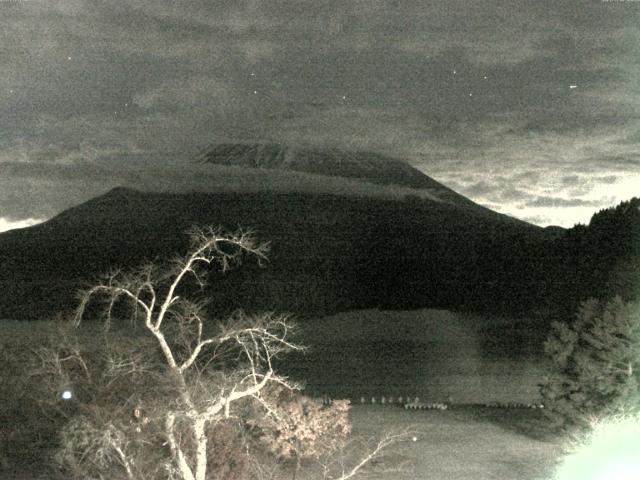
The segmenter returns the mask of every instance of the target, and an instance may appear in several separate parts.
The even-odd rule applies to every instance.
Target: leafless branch
[[[291,390],[297,387],[274,372],[272,360],[283,351],[302,350],[291,338],[291,327],[286,316],[273,314],[247,315],[239,310],[227,320],[206,328],[206,302],[195,302],[183,297],[183,284],[188,277],[203,288],[208,268],[215,262],[223,272],[239,264],[245,255],[253,256],[260,264],[266,260],[268,244],[257,242],[252,232],[241,230],[228,234],[217,228],[194,228],[190,231],[191,248],[188,254],[175,260],[165,272],[148,263],[131,274],[116,270],[103,277],[99,283],[86,289],[82,295],[74,319],[74,326],[79,327],[92,301],[104,301],[105,327],[110,328],[113,314],[122,302],[133,307],[133,319],[142,313],[144,329],[159,348],[170,378],[175,379],[176,385],[171,392],[175,396],[157,411],[163,413],[156,416],[171,454],[171,461],[163,468],[181,480],[204,480],[206,476],[207,446],[206,427],[232,415],[232,409],[244,399],[256,401],[271,414],[276,413],[260,393],[270,384],[277,384]],[[143,356],[129,353],[127,357],[114,353],[106,358],[102,379],[106,387],[133,375],[147,375],[153,370],[144,361]],[[133,480],[135,466],[124,444],[112,442],[112,450],[129,477]],[[89,377],[89,369],[78,352],[70,351],[63,357],[54,358],[51,363],[58,374],[64,374],[64,362],[76,361]],[[216,363],[222,352],[236,351],[241,362],[229,374],[222,362]],[[212,376],[202,377],[200,369],[205,368],[221,373],[216,377]]]
[[[347,480],[355,477],[362,469],[384,453],[390,447],[395,444],[409,440],[416,435],[416,430],[409,428],[399,432],[391,432],[384,435],[381,439],[377,440],[373,447],[359,459],[355,465],[349,468],[343,468],[338,477],[331,473],[331,466],[327,463],[322,464],[324,474],[323,475],[326,480]]]

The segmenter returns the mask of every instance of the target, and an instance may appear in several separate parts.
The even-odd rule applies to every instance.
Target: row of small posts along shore
[[[419,396],[360,396],[359,398],[351,399],[351,404],[370,405],[385,405],[402,407],[408,410],[446,410],[453,407],[499,408],[539,409],[545,408],[543,404],[539,402],[498,402],[476,403],[454,403],[451,398],[444,402],[421,402]],[[321,396],[314,396],[315,400],[325,405],[331,405],[334,399],[326,394]]]

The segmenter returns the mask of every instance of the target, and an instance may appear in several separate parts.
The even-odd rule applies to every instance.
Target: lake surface
[[[463,318],[449,312],[424,310],[413,312],[392,312],[376,311],[352,312],[305,323],[302,327],[301,342],[310,348],[304,355],[296,355],[281,363],[280,369],[292,377],[304,380],[310,393],[357,399],[363,396],[419,397],[425,401],[437,402],[451,400],[458,403],[513,402],[530,402],[539,400],[538,385],[546,370],[538,335],[531,331],[529,322],[508,323],[501,338],[487,341],[487,334],[494,335],[498,322],[480,322],[476,319]]]

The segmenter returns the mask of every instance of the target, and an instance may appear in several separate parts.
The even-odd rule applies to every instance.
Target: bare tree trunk
[[[182,450],[176,441],[174,431],[175,416],[173,413],[169,413],[166,418],[165,425],[168,441],[173,457],[174,457],[183,480],[195,480],[192,470],[189,466]]]
[[[196,458],[196,467],[195,480],[205,480],[207,465],[207,439],[205,431],[206,425],[206,420],[200,418],[195,421],[193,426],[194,430],[194,435],[197,443]]]

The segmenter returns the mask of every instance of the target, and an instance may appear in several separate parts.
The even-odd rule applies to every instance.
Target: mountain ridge
[[[353,151],[336,148],[328,148],[270,143],[221,143],[208,146],[198,157],[198,161],[204,163],[260,169],[286,170],[368,181],[380,185],[390,185],[435,191],[442,200],[469,205],[475,203],[416,169],[403,160],[364,150]]]

